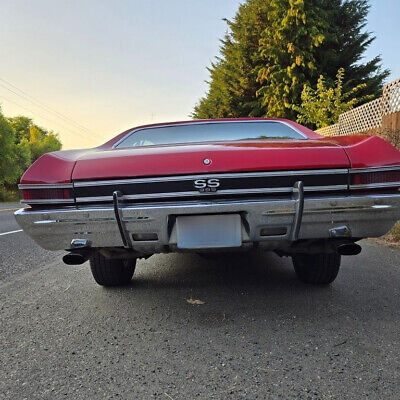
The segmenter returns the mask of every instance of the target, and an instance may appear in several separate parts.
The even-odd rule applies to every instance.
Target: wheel
[[[111,286],[122,286],[130,283],[135,270],[136,263],[136,259],[108,259],[98,252],[95,252],[90,259],[90,265],[92,274],[96,282],[100,285],[108,287]]]
[[[328,254],[315,254],[317,255],[300,254],[292,256],[293,263],[295,271],[299,279],[306,283],[315,284],[330,284],[335,280],[338,274],[341,262],[341,255],[337,253],[332,253]]]

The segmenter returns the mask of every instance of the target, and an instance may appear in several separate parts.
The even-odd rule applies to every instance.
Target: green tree
[[[196,118],[218,118],[248,116],[262,116],[265,112],[255,93],[262,87],[257,80],[258,68],[262,63],[262,59],[259,49],[259,42],[261,35],[265,28],[268,17],[269,8],[267,0],[253,0],[240,5],[235,18],[231,21],[226,19],[229,30],[221,42],[220,55],[208,69],[210,75],[209,88],[205,97],[201,99],[194,109],[192,116]]]
[[[38,158],[45,153],[62,149],[61,148],[61,143],[57,135],[53,132],[45,129],[34,124],[31,118],[23,116],[17,116],[8,119],[16,133],[15,138],[18,145],[21,151],[21,162],[27,158],[26,166],[22,169],[25,169]]]
[[[292,117],[290,108],[292,104],[296,104],[304,83],[310,79],[317,69],[315,55],[317,49],[325,39],[324,35],[325,27],[324,9],[320,5],[320,1],[300,0],[270,0],[269,27],[262,33],[259,43],[259,48],[263,61],[263,65],[258,72],[258,79],[263,87],[256,93],[262,97],[262,104],[265,108],[268,115],[278,117]]]
[[[15,131],[11,125],[3,115],[0,108],[0,183],[2,187],[6,184],[13,184],[18,178],[21,172],[16,161],[17,151],[17,146],[15,142]]]
[[[23,116],[19,116],[11,118],[6,118],[2,113],[0,108],[0,198],[4,192],[4,187],[15,187],[24,171],[38,158],[45,153],[61,149],[61,143],[56,134],[51,131],[46,130],[34,124],[30,118]]]
[[[26,138],[25,139],[29,140],[30,135],[29,130],[29,128],[33,123],[32,119],[25,116],[18,116],[10,118],[9,117],[9,121],[13,127],[15,131],[16,135],[16,142],[19,143],[22,139]]]
[[[381,96],[383,83],[389,75],[389,71],[381,68],[382,58],[378,55],[368,61],[363,60],[366,51],[376,37],[366,30],[367,20],[370,7],[369,0],[317,0],[323,3],[327,21],[324,30],[325,39],[319,47],[315,54],[317,69],[317,77],[324,75],[329,84],[334,83],[337,72],[340,68],[344,68],[346,72],[346,79],[343,83],[344,90],[348,90],[360,84],[367,84],[359,95],[372,95],[377,98]]]
[[[16,145],[17,147],[16,161],[21,172],[22,173],[31,165],[32,161],[32,157],[31,150],[29,142],[26,138],[24,138]],[[20,180],[20,176],[19,175],[16,184]]]
[[[358,103],[370,100],[372,95],[356,98],[358,93],[365,89],[366,84],[361,84],[347,91],[343,91],[343,84],[345,72],[344,69],[340,69],[337,74],[336,86],[327,86],[325,79],[321,74],[315,90],[306,84],[303,89],[301,96],[302,102],[300,106],[294,105],[292,107],[294,111],[298,112],[297,122],[315,128],[323,128],[338,122],[339,116],[343,113],[348,111],[355,107]]]
[[[29,128],[29,140],[28,144],[30,149],[31,157],[31,162],[33,162],[37,159],[42,155],[48,152],[52,151],[61,150],[61,143],[56,135],[52,132],[45,131],[39,127],[35,125],[31,125]]]
[[[343,84],[345,90],[365,83],[359,95],[363,97],[369,95],[378,96],[389,71],[381,70],[381,60],[379,56],[368,62],[361,62],[364,52],[375,38],[365,28],[369,7],[367,0],[248,0],[240,6],[236,15],[232,21],[228,21],[228,32],[221,43],[220,55],[209,69],[210,78],[208,91],[195,107],[192,116],[196,118],[263,116],[296,118],[292,105],[300,104],[302,90],[305,83],[314,87],[322,74],[329,85],[334,83],[338,69],[342,67],[346,69],[346,80]]]

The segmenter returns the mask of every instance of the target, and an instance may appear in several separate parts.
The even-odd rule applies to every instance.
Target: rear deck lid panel
[[[284,141],[278,142],[254,141],[209,143],[180,145],[152,146],[137,148],[101,150],[86,154],[78,158],[71,178],[75,181],[165,176],[180,175],[237,172],[318,169],[349,168],[349,160],[344,150],[336,144],[314,140],[302,140],[300,141]],[[206,166],[204,162],[206,158],[212,162]]]

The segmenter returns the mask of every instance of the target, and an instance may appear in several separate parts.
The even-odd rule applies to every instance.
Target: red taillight
[[[72,184],[71,187],[64,184],[60,185],[53,185],[56,187],[51,187],[51,185],[21,185],[19,186],[22,192],[22,202],[30,204],[46,204],[69,203],[73,203],[74,201],[72,190]]]
[[[393,186],[400,186],[400,170],[387,170],[389,171],[384,171],[364,172],[356,173],[352,175],[352,181],[351,185],[357,186],[358,185],[365,185],[372,186],[376,185],[376,187]]]
[[[67,188],[61,189],[23,189],[22,194],[23,200],[31,200],[62,199],[71,199],[71,189]]]

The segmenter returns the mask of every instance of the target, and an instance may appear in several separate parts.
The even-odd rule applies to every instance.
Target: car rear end
[[[72,168],[70,178],[61,183],[21,183],[23,202],[31,206],[16,213],[17,221],[38,244],[49,250],[64,249],[87,258],[94,251],[100,250],[109,257],[146,257],[154,253],[260,249],[273,250],[282,255],[311,254],[357,254],[360,249],[355,243],[363,238],[380,236],[386,233],[400,217],[400,159],[397,151],[379,139],[364,138],[342,144],[336,141],[303,138],[287,141],[254,140],[155,146],[140,146],[136,149],[124,148],[101,149],[79,155],[71,167],[70,160],[58,161]],[[383,148],[376,162],[379,166],[366,166],[368,153],[373,146],[377,154]]]
[[[50,250],[69,249],[73,239],[85,239],[94,247],[115,247],[128,245],[136,251],[146,253],[173,251],[180,249],[176,229],[176,220],[180,216],[234,214],[241,215],[242,246],[257,244],[262,247],[285,247],[295,241],[302,240],[343,236],[356,238],[377,237],[385,234],[399,217],[399,195],[395,191],[400,170],[388,168],[384,171],[350,171],[344,168],[325,170],[291,171],[180,176],[111,181],[78,182],[58,185],[21,185],[24,201],[31,207],[17,211],[16,217],[21,226],[43,247]],[[206,187],[210,192],[196,191],[196,182],[218,182],[220,190],[212,191],[213,187]],[[125,227],[122,236],[118,221]],[[210,237],[210,248],[215,247]]]

